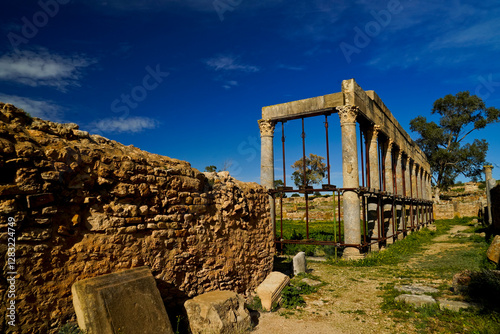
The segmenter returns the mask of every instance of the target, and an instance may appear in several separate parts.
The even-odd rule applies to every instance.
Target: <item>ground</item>
[[[391,316],[389,312],[380,309],[383,302],[384,286],[392,284],[398,284],[417,283],[435,287],[452,286],[452,278],[455,268],[444,268],[440,271],[439,266],[447,266],[446,256],[452,251],[456,254],[466,254],[473,241],[467,241],[470,234],[460,233],[468,227],[461,225],[452,227],[448,233],[434,238],[432,242],[416,253],[408,261],[394,265],[387,265],[371,267],[345,267],[333,266],[325,262],[308,260],[308,267],[313,275],[317,276],[326,284],[320,288],[318,292],[304,297],[307,303],[306,307],[294,310],[281,309],[272,313],[261,312],[258,321],[257,325],[252,333],[257,334],[280,333],[289,334],[298,333],[302,334],[341,333],[345,334],[372,333],[406,333],[410,334],[422,332],[422,328],[418,328],[419,324],[411,320],[402,321]],[[444,292],[444,297],[452,299],[460,298],[446,288]],[[450,265],[456,265],[456,261],[450,261]],[[457,273],[461,269],[456,267]]]

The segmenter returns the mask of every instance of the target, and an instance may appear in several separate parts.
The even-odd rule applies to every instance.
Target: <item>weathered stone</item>
[[[34,208],[50,203],[54,201],[54,197],[52,193],[41,193],[43,194],[28,195],[27,198],[28,208]]]
[[[9,214],[16,219],[16,269],[20,278],[16,283],[16,295],[20,297],[15,331],[22,333],[42,333],[55,334],[74,313],[70,294],[71,284],[77,280],[143,265],[153,268],[160,292],[168,309],[181,307],[185,297],[221,288],[241,292],[252,291],[262,282],[273,266],[274,247],[272,226],[270,222],[268,194],[258,184],[238,182],[226,172],[213,187],[201,173],[194,169],[186,162],[150,153],[96,136],[80,139],[74,133],[53,122],[37,120],[47,131],[35,130],[29,122],[21,127],[14,116],[0,123],[2,142],[14,149],[0,163],[0,173],[2,177],[0,211],[4,212],[2,223],[5,228]],[[19,142],[36,143],[33,155],[45,152],[46,156],[18,156],[14,145]],[[42,174],[48,171],[60,172],[60,180],[54,182],[50,180],[56,173]],[[5,308],[0,307],[0,319],[6,319]],[[2,295],[0,306],[8,302],[7,294]],[[0,120],[5,112],[4,104],[0,102]],[[0,233],[6,243],[7,228]],[[116,175],[125,160],[124,170]],[[167,199],[178,202],[171,205]],[[220,208],[226,202],[226,211]],[[29,152],[19,150],[21,155]]]
[[[322,285],[323,283],[321,281],[315,280],[308,278],[303,278],[301,281],[313,287],[318,287]]]
[[[251,325],[251,321],[249,313],[245,306],[245,302],[243,298],[234,292],[230,291],[213,291],[194,297],[193,299],[187,300],[184,304],[188,318],[191,332],[195,334],[243,333],[249,330]]]
[[[262,307],[264,310],[271,311],[273,304],[278,303],[281,297],[281,293],[284,288],[289,284],[290,280],[288,276],[283,274],[279,272],[271,272],[261,284],[257,287],[256,292],[261,301]]]
[[[404,294],[397,296],[395,299],[396,302],[401,302],[412,305],[416,307],[430,306],[436,304],[436,300],[432,297],[427,295]]]
[[[410,292],[408,293],[419,295],[431,293],[438,293],[439,291],[438,289],[426,286],[420,285],[403,285],[399,286],[395,286],[394,288],[399,291],[406,292]]]
[[[467,291],[469,285],[472,277],[472,272],[468,270],[465,270],[461,272],[454,275],[453,278],[452,283],[453,291],[458,294]]]
[[[120,333],[124,334],[151,333],[174,334],[159,292],[156,287],[156,283],[148,267],[140,267],[124,271],[105,275],[79,281],[72,285],[73,302],[79,326],[83,330],[90,334],[111,334]]]
[[[438,301],[440,309],[443,310],[449,310],[457,312],[463,309],[466,309],[475,307],[474,305],[466,302],[458,301],[443,299],[439,299]]]
[[[18,241],[42,241],[50,239],[52,231],[52,229],[50,228],[32,228],[25,230],[20,233],[17,238]]]
[[[489,260],[497,264],[499,263],[500,259],[500,235],[496,235],[490,245],[487,251],[487,256]]]
[[[294,275],[296,275],[300,273],[304,273],[307,271],[307,267],[306,256],[305,252],[300,252],[294,256],[293,261],[293,271]]]

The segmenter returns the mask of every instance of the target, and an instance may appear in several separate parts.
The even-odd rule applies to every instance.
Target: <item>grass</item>
[[[440,310],[438,306],[418,308],[395,302],[395,297],[402,293],[394,289],[395,282],[383,285],[383,302],[380,307],[386,312],[397,322],[412,322],[419,333],[500,333],[500,309],[498,305],[500,298],[500,278],[492,274],[493,265],[487,261],[485,255],[488,244],[485,239],[475,236],[459,240],[453,239],[450,243],[468,243],[469,247],[451,247],[437,254],[427,258],[419,259],[411,271],[399,273],[406,278],[405,283],[411,283],[415,276],[413,272],[418,272],[431,279],[447,279],[449,282],[455,273],[465,270],[471,270],[473,274],[466,299],[477,303],[482,307],[466,311],[454,312],[447,310]],[[456,218],[452,220],[441,220],[436,222],[437,232],[422,230],[391,246],[386,252],[393,250],[400,250],[404,253],[414,245],[414,241],[418,240],[422,241],[422,245],[431,242],[431,235],[437,236],[447,231],[452,225],[460,225],[469,226],[472,218]],[[393,254],[382,259],[379,254],[372,256],[378,261],[372,260],[365,261],[373,265],[396,264],[409,258],[404,254]],[[440,292],[433,297],[438,297],[450,294],[448,284],[441,284],[439,288]],[[362,266],[364,261],[360,261]]]

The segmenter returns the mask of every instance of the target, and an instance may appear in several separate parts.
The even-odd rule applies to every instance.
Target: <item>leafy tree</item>
[[[320,184],[323,179],[324,179],[327,169],[326,165],[323,161],[325,158],[311,153],[308,157],[305,158],[306,172],[306,179],[304,183],[303,177],[304,179],[303,165],[303,159],[298,160],[291,166],[295,171],[293,172],[291,177],[297,187],[299,187],[303,185],[308,186],[315,184]]]
[[[279,186],[280,187],[284,186],[284,182],[280,179],[276,179],[278,180],[274,180],[274,187],[276,190]],[[288,196],[283,192],[283,193],[282,197],[285,198]],[[281,195],[282,192],[278,193],[278,196],[282,196]]]
[[[217,167],[213,165],[209,165],[211,166],[206,166],[205,168],[205,172],[215,172],[217,171]]]
[[[431,167],[437,196],[439,196],[439,190],[444,190],[454,183],[455,178],[460,174],[475,180],[480,178],[489,144],[483,139],[476,139],[471,143],[465,143],[464,139],[474,131],[485,128],[487,124],[499,122],[500,111],[493,107],[486,107],[482,99],[475,95],[471,95],[467,90],[453,95],[448,95],[435,101],[431,113],[440,115],[439,125],[433,121],[429,122],[425,117],[419,116],[410,121],[410,129],[421,136],[416,141],[426,155]]]

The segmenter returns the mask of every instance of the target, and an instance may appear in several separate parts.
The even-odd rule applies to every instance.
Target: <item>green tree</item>
[[[205,172],[215,172],[217,171],[217,167],[213,165],[209,165],[211,166],[206,166],[205,168]]]
[[[326,165],[323,161],[325,158],[311,153],[309,156],[305,158],[306,172],[306,179],[304,183],[303,159],[298,160],[291,166],[295,171],[293,172],[291,177],[296,186],[299,187],[303,185],[309,186],[315,184],[320,184],[326,175],[327,169]]]
[[[435,101],[431,114],[436,114],[440,116],[439,124],[432,121],[428,122],[425,117],[419,116],[410,121],[410,130],[419,133],[420,137],[416,142],[426,155],[431,167],[434,183],[436,187],[436,197],[439,198],[439,191],[444,190],[454,183],[455,178],[461,174],[474,180],[480,179],[488,147],[487,141],[483,139],[474,139],[472,143],[464,143],[465,138],[476,130],[483,129],[489,124],[499,121],[500,111],[493,107],[487,107],[480,97],[471,94],[467,91],[448,95]]]
[[[278,180],[274,180],[274,187],[276,190],[279,186],[280,187],[284,186],[284,182],[280,179],[276,179]],[[283,193],[281,192],[277,194],[279,195],[277,196],[281,196],[281,193],[283,194],[282,197],[285,198],[288,196],[283,192]]]

